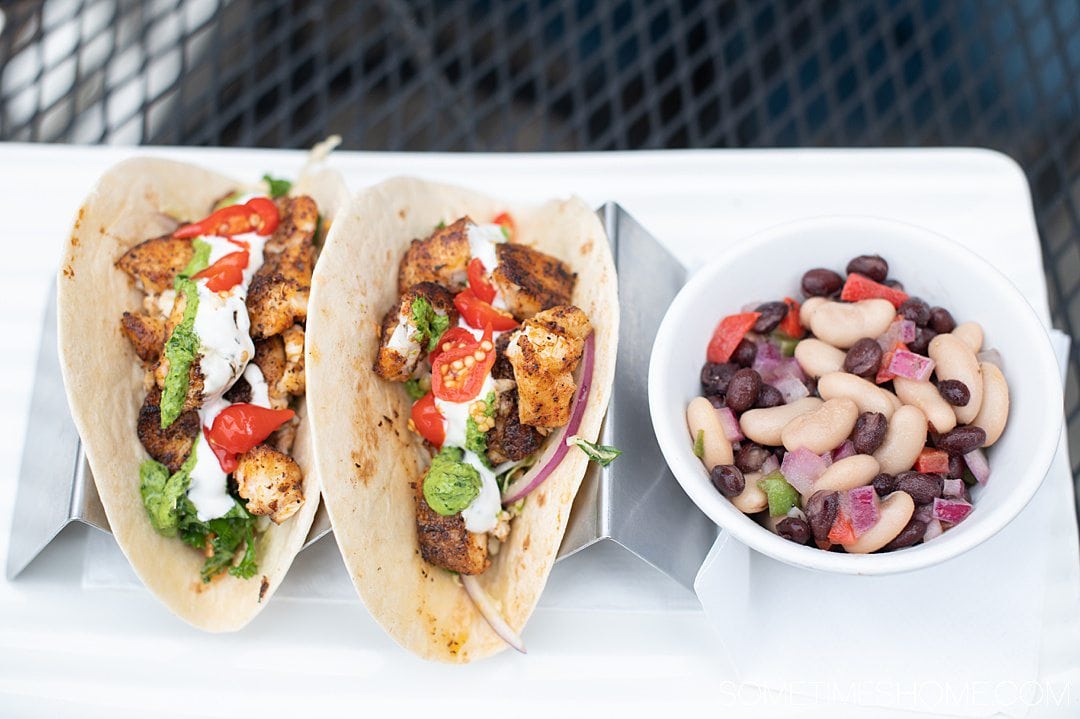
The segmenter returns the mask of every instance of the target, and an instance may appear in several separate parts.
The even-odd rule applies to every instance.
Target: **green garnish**
[[[419,400],[427,394],[427,390],[424,390],[421,386],[420,379],[408,379],[404,384],[406,392],[413,401]]]
[[[209,256],[211,252],[211,248],[210,244],[200,238],[196,238],[192,240],[193,255],[190,261],[178,275],[178,279],[183,278],[190,278],[207,267],[209,263]]]
[[[274,178],[268,174],[263,174],[262,179],[268,186],[271,198],[278,198],[287,195],[292,187],[292,182],[288,180]]]
[[[704,429],[699,429],[693,445],[693,451],[696,457],[702,459],[704,455]]]
[[[448,329],[450,322],[449,317],[445,314],[440,314],[435,311],[428,300],[423,297],[417,297],[413,302],[411,308],[412,323],[417,328],[417,332],[412,335],[411,339],[423,345],[426,338],[428,352],[434,350],[444,332]]]
[[[194,331],[194,323],[199,301],[196,285],[192,280],[178,276],[176,281],[177,291],[185,296],[186,302],[182,320],[174,329],[165,345],[164,354],[169,367],[160,399],[160,411],[161,425],[163,429],[169,427],[181,413],[188,393],[189,375],[190,368],[197,355],[200,341]]]
[[[505,239],[510,240],[511,238],[511,234],[509,228],[505,225],[500,225],[500,229]]]
[[[612,446],[602,445],[590,442],[576,435],[568,438],[566,441],[567,446],[577,446],[586,454],[591,461],[595,462],[601,466],[606,467],[622,454],[622,450]]]
[[[446,225],[445,221],[440,221],[435,227],[436,231],[437,230],[445,229]]]
[[[794,357],[795,348],[799,341],[799,340],[790,338],[781,333],[775,333],[772,338],[778,343],[782,356],[787,357]]]
[[[478,425],[470,415],[466,422],[466,435],[465,448],[477,455],[486,466],[490,467],[491,465],[487,457],[487,434],[479,430]],[[484,417],[493,417],[495,410],[495,391],[490,391],[484,400],[485,404]]]
[[[193,451],[177,472],[171,475],[166,466],[149,458],[140,464],[140,494],[152,525],[158,533],[169,537],[176,536],[179,523],[178,506],[188,487],[190,479],[190,472],[194,467],[196,455]]]
[[[430,507],[437,513],[443,516],[451,516],[464,510],[480,493],[482,482],[479,472],[476,468],[461,461],[465,452],[459,447],[444,447],[434,458],[423,483],[423,494]]]
[[[769,510],[771,516],[780,516],[785,515],[794,507],[798,506],[800,495],[798,491],[784,479],[782,475],[778,469],[757,482],[758,486],[768,496]]]

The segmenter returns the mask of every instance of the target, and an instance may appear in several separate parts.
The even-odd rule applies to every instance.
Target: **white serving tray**
[[[192,715],[234,717],[267,712],[303,716],[349,712],[358,716],[391,707],[397,715],[452,708],[529,715],[570,710],[603,700],[603,709],[678,711],[693,704],[740,716],[867,717],[867,710],[845,703],[843,677],[817,701],[740,686],[692,594],[646,565],[601,544],[557,565],[539,608],[526,630],[527,658],[509,652],[468,668],[425,664],[399,650],[366,614],[358,600],[324,591],[318,599],[289,598],[319,593],[319,584],[339,586],[346,573],[332,543],[322,543],[303,554],[281,593],[249,627],[235,635],[204,635],[177,621],[144,591],[83,585],[88,528],[72,527],[15,582],[0,582],[0,716]],[[400,173],[467,185],[520,202],[576,192],[595,207],[610,199],[620,203],[692,269],[741,237],[779,222],[822,214],[855,213],[905,220],[941,232],[973,248],[1011,278],[1048,323],[1046,288],[1027,184],[1021,170],[1003,155],[979,150],[897,150],[889,151],[699,151],[625,154],[469,155],[336,153],[332,161],[354,189]],[[5,557],[43,307],[74,212],[99,174],[121,158],[148,152],[200,163],[239,177],[296,173],[303,153],[257,150],[94,148],[0,145],[0,216],[3,229],[0,298],[4,319],[0,406],[0,555]],[[1055,492],[1055,555],[1050,557],[1041,674],[1047,685],[1072,692],[1069,705],[1040,704],[1031,716],[1075,716],[1080,700],[1080,616],[1080,564],[1071,480],[1066,470],[1050,477],[1042,491]],[[872,717],[915,716],[873,709]]]

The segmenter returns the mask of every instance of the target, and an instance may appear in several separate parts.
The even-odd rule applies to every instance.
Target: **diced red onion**
[[[873,486],[867,485],[849,490],[846,494],[847,513],[851,521],[855,536],[859,537],[875,525],[880,517],[878,496]]]
[[[908,351],[900,349],[893,353],[887,369],[892,375],[918,381],[928,380],[935,367],[934,361],[927,357]]]
[[[980,447],[964,455],[964,460],[968,468],[976,479],[981,484],[986,484],[991,474],[991,470],[984,452]]]
[[[835,462],[855,455],[856,453],[852,440],[845,440],[841,445],[833,450],[831,454],[831,461]]]
[[[944,528],[939,520],[935,519],[929,519],[927,522],[927,526],[923,538],[923,542],[927,542],[943,534]]]
[[[828,468],[833,462],[832,451],[827,451],[819,455],[824,463],[825,467]]]
[[[944,485],[943,494],[945,497],[960,498],[964,498],[964,484],[962,479],[954,479],[948,478],[944,480]]]
[[[793,376],[786,376],[773,380],[771,383],[780,393],[784,400],[785,404],[791,403],[799,399],[809,396],[809,391],[805,384],[799,379]]]
[[[466,592],[481,615],[495,633],[510,646],[523,654],[527,653],[525,646],[521,638],[509,625],[501,615],[495,603],[480,584],[476,576],[461,574],[460,577]]]
[[[739,423],[732,410],[728,407],[724,407],[716,410],[718,414],[726,438],[731,442],[738,442],[744,438]]]
[[[916,334],[916,327],[915,322],[898,317],[890,325],[884,334],[878,337],[877,341],[882,350],[887,352],[895,347],[898,342],[907,343],[914,341]]]
[[[986,349],[979,352],[977,356],[979,362],[986,362],[994,365],[1003,370],[1004,369],[1002,356],[998,350],[994,349]]]
[[[963,500],[957,499],[948,499],[936,498],[933,500],[932,517],[934,519],[951,524],[957,524],[968,516],[973,509],[973,505]]]
[[[781,361],[783,359],[781,351],[778,345],[766,339],[757,343],[757,352],[751,368],[756,371],[767,381],[766,377],[772,377]]]
[[[760,471],[763,476],[767,476],[780,468],[780,464],[775,455],[770,453],[761,466]]]
[[[780,471],[786,481],[802,494],[807,494],[811,491],[813,484],[826,468],[824,460],[819,456],[808,449],[801,447],[795,450],[787,452],[780,467]]]
[[[585,341],[581,363],[581,375],[579,385],[572,404],[570,419],[566,426],[560,429],[555,437],[549,440],[548,447],[535,465],[507,487],[502,494],[502,504],[507,505],[512,504],[527,495],[546,480],[559,464],[569,450],[563,438],[576,434],[585,411],[593,377],[595,358],[595,333],[590,333]]]
[[[924,505],[916,506],[913,514],[913,518],[928,523],[932,520],[932,507],[929,503]]]

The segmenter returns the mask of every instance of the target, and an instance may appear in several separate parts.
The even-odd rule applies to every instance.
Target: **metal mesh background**
[[[0,2],[0,140],[305,147],[332,132],[342,135],[349,150],[588,150],[699,147],[980,145],[1003,150],[1023,164],[1032,185],[1056,325],[1077,337],[1080,330],[1080,3],[1075,0],[937,0],[656,2],[575,0],[307,2],[283,0],[59,0],[27,2]],[[1080,473],[1080,344],[1073,350],[1066,400],[1075,477]]]

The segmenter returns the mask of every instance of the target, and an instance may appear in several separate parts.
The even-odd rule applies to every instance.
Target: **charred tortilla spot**
[[[263,575],[261,581],[260,589],[258,598],[258,602],[262,602],[269,588],[269,581],[267,576]]]

